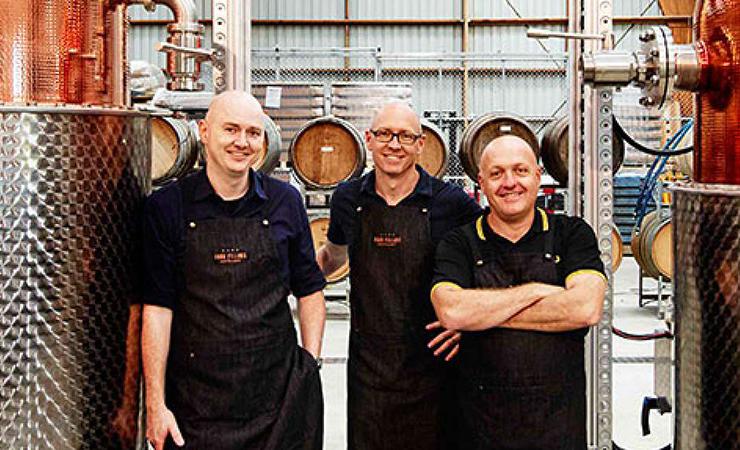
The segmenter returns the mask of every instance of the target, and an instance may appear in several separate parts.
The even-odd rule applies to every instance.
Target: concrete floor
[[[652,433],[644,438],[641,433],[640,416],[644,396],[653,396],[653,362],[639,362],[636,358],[653,356],[653,341],[630,341],[614,336],[613,342],[614,356],[620,361],[633,359],[633,362],[618,362],[613,364],[613,441],[624,449],[637,450],[641,449],[650,450],[661,448],[672,441],[672,413],[661,416],[655,411],[651,412],[650,424]],[[337,450],[346,448],[346,364],[349,323],[346,315],[347,305],[337,302],[330,302],[323,349],[325,363],[321,373],[325,400],[325,449]],[[656,304],[649,304],[643,307],[638,307],[638,268],[633,258],[626,257],[615,277],[614,294],[614,325],[623,330],[638,334],[652,333],[657,329],[665,329],[664,321],[658,319],[658,308]],[[655,292],[656,283],[651,280],[646,283],[649,290]]]

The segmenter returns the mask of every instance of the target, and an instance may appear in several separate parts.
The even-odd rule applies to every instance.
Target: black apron
[[[498,328],[477,332],[464,332],[460,347],[459,374],[457,388],[461,411],[459,443],[461,449],[586,449],[584,338],[587,329],[556,333],[549,333]],[[545,244],[543,253],[516,253],[492,255],[487,261],[479,253],[474,227],[466,227],[467,237],[473,249],[475,288],[505,288],[532,282],[562,285],[558,278],[553,250],[553,230],[545,231]]]
[[[428,203],[414,206],[401,205],[393,207],[367,202],[358,206],[358,221],[350,248],[351,280],[351,326],[348,369],[348,448],[353,450],[366,449],[442,449],[441,385],[446,369],[427,347],[427,342],[440,331],[426,332],[425,325],[436,320],[428,292],[432,274],[434,247],[431,239]]]
[[[280,261],[270,233],[268,219],[260,218],[214,219],[186,224],[186,249],[183,264],[184,289],[174,312],[170,350],[166,374],[166,403],[174,414],[185,441],[185,449],[321,449],[323,436],[323,403],[318,366],[310,353],[298,346],[287,298],[288,289],[280,274]],[[165,448],[177,449],[170,437]]]

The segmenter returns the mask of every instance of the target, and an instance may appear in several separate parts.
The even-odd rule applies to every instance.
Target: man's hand
[[[152,445],[154,445],[155,450],[163,450],[166,439],[170,435],[177,446],[184,446],[184,441],[173,414],[170,410],[163,406],[155,411],[147,410],[147,429],[146,436]]]
[[[441,356],[446,350],[451,349],[445,358],[445,361],[450,361],[459,351],[459,342],[461,338],[461,332],[454,330],[447,330],[443,328],[440,321],[436,321],[425,326],[427,330],[441,329],[445,330],[440,333],[428,343],[428,348],[433,348],[438,345],[440,346],[434,351],[434,356]]]

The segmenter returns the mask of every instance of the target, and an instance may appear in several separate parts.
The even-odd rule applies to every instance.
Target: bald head
[[[524,159],[533,166],[537,166],[537,157],[534,149],[530,146],[528,142],[521,138],[515,135],[503,135],[494,139],[485,146],[481,154],[479,166],[481,172],[490,165],[491,161],[504,154],[515,154]]]
[[[228,178],[242,182],[247,175],[250,167],[257,167],[265,151],[265,115],[258,101],[249,93],[242,91],[227,91],[215,96],[211,101],[206,118],[198,123],[201,140],[204,145],[207,163],[206,168],[211,181]]]
[[[264,114],[262,108],[258,101],[248,92],[236,90],[232,90],[223,92],[213,97],[210,103],[208,111],[205,119],[209,121],[213,119],[215,115],[225,114],[229,114],[237,111],[241,111],[245,113],[259,115],[261,118]]]
[[[523,224],[530,223],[534,216],[534,208],[541,179],[540,169],[537,165],[537,159],[534,151],[526,141],[514,135],[504,135],[492,140],[484,149],[480,158],[478,181],[489,203],[492,213],[489,217],[489,223],[493,222],[515,224]]]
[[[402,102],[391,102],[382,106],[375,114],[371,124],[371,129],[377,129],[380,124],[384,124],[389,121],[394,122],[402,122],[409,123],[412,127],[412,132],[419,134],[421,133],[421,124],[418,116],[414,110],[406,103]]]

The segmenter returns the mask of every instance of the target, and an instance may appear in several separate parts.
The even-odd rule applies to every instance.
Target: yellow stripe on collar
[[[547,213],[542,209],[538,207],[537,206],[537,210],[540,212],[542,220],[542,231],[548,231],[549,229],[549,223]]]
[[[477,234],[480,240],[485,241],[486,239],[483,228],[483,222],[482,224],[483,218],[486,216],[482,215],[477,219],[475,224],[476,228]]]

